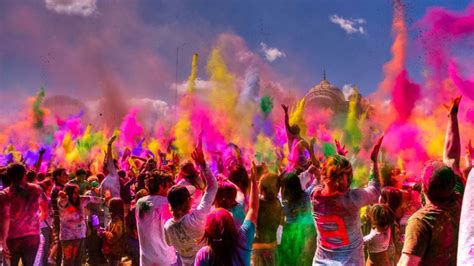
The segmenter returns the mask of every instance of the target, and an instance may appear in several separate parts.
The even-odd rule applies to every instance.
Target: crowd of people
[[[460,168],[461,149],[457,114],[460,97],[451,102],[443,160],[427,162],[419,183],[394,186],[401,171],[395,169],[381,171],[378,160],[384,136],[377,138],[370,154],[371,169],[367,187],[352,188],[353,170],[345,147],[336,141],[337,155],[318,159],[313,150],[314,140],[308,141],[301,137],[298,126],[290,125],[287,106],[283,105],[289,148],[288,165],[277,165],[275,173],[266,163],[246,165],[236,145],[230,143],[227,148],[231,151],[221,158],[218,169],[210,169],[203,149],[202,141],[198,140],[190,161],[186,158],[167,160],[160,158],[133,158],[139,167],[138,172],[130,171],[122,159],[116,160],[113,155],[115,136],[109,139],[102,172],[94,175],[86,168],[68,169],[58,167],[46,172],[39,171],[39,167],[28,169],[20,162],[13,162],[0,169],[2,189],[0,193],[0,241],[4,264],[15,265],[72,265],[244,265],[456,265],[462,196],[469,170]]]

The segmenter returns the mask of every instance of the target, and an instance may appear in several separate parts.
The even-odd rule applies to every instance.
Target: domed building
[[[313,107],[325,109],[329,108],[336,113],[347,112],[348,106],[348,101],[346,101],[345,97],[342,91],[337,87],[329,82],[324,75],[323,80],[312,88],[309,91],[304,97],[305,101],[305,105],[308,107]]]

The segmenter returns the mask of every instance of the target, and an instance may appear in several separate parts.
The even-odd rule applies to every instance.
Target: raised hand
[[[344,156],[346,156],[348,153],[347,149],[346,151],[346,146],[344,145],[341,146],[341,144],[336,138],[335,140],[336,147],[337,153],[338,154]]]
[[[459,96],[451,100],[450,105],[443,105],[449,110],[449,114],[452,115],[456,115],[458,113],[460,101],[461,101],[462,96]]]
[[[108,142],[108,145],[112,145],[112,144],[117,138],[117,136],[115,135],[111,137]]]
[[[282,107],[286,115],[287,113],[288,115],[288,106],[283,104],[281,104]]]
[[[202,135],[201,133],[198,142],[198,143],[195,149],[192,153],[191,156],[194,161],[199,165],[201,166],[205,166],[206,163],[204,155],[202,148]]]
[[[43,154],[47,151],[46,150],[43,146],[42,148],[40,148],[38,152],[39,152],[39,155],[45,155]]]
[[[371,153],[370,158],[372,162],[377,162],[379,152],[381,147],[382,141],[384,137],[384,135],[383,135],[379,137],[374,145]]]

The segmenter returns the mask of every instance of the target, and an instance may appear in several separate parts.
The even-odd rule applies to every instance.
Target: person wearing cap
[[[454,99],[451,105],[449,114],[448,127],[445,140],[444,157],[443,161],[432,161],[427,163],[422,175],[422,191],[425,196],[426,204],[410,217],[406,230],[405,241],[400,259],[397,265],[456,265],[456,259],[458,244],[458,236],[462,197],[455,189],[456,183],[464,183],[459,171],[460,149],[459,131],[457,118],[457,114],[460,98]]]
[[[202,145],[198,144],[191,156],[199,167],[206,181],[206,188],[199,204],[196,209],[190,212],[193,200],[187,186],[178,184],[172,187],[168,193],[168,199],[173,217],[166,222],[165,227],[165,239],[167,244],[173,246],[176,250],[180,258],[182,265],[186,266],[194,264],[196,254],[201,247],[197,242],[203,237],[206,218],[210,211],[217,192],[217,181],[206,163],[202,149]],[[200,182],[192,182],[197,185]]]

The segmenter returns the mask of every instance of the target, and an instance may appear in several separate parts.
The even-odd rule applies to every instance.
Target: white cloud
[[[285,57],[287,55],[283,52],[276,48],[268,47],[265,43],[261,42],[260,45],[261,46],[261,50],[264,54],[267,61],[272,62],[281,57]]]
[[[96,4],[97,0],[45,0],[46,8],[53,11],[61,14],[72,15],[77,15],[88,16],[93,14],[97,12],[97,6]]]
[[[329,17],[330,21],[340,26],[346,33],[350,34],[357,33],[361,34],[365,34],[365,30],[363,26],[361,26],[367,22],[363,19],[361,18],[355,19],[351,19],[353,18],[346,19],[337,15],[333,15]]]

